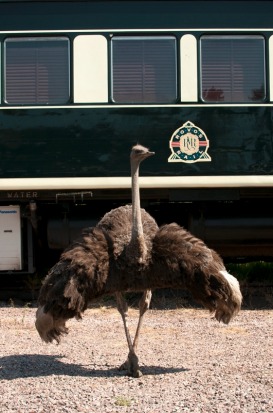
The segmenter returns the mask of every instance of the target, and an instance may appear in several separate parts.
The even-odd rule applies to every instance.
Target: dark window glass
[[[175,102],[177,98],[177,63],[176,40],[173,36],[162,36],[158,37],[152,36],[146,36],[144,37],[136,36],[134,37],[114,37],[111,44],[112,48],[112,101],[120,103],[168,103]]]
[[[265,44],[263,36],[210,36],[208,35],[201,38],[201,81],[202,99],[206,102],[261,102],[265,100]]]
[[[68,102],[69,98],[69,42],[67,38],[14,38],[5,40],[5,101],[10,104],[63,104]]]

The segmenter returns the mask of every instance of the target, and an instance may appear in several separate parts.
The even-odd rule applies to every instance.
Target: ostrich
[[[97,226],[107,231],[108,235],[112,238],[117,267],[120,261],[126,260],[128,268],[128,277],[130,277],[130,267],[134,266],[134,271],[144,272],[143,271],[149,262],[151,249],[151,242],[158,228],[154,219],[145,210],[140,208],[139,168],[141,161],[155,154],[142,145],[137,145],[132,148],[130,156],[131,174],[132,205],[123,206],[112,210],[101,219]],[[152,294],[151,290],[145,290],[139,303],[139,319],[133,343],[127,326],[128,310],[128,305],[121,292],[115,292],[118,310],[120,313],[123,321],[129,352],[126,362],[121,365],[119,369],[127,369],[134,376],[142,376],[138,366],[138,358],[136,354],[136,350],[138,343],[138,339],[144,315],[150,305]]]
[[[143,233],[139,239],[145,239],[146,248],[137,247],[135,255],[131,233],[128,229],[128,223],[132,221],[132,213],[135,209],[127,206],[120,208],[124,211],[123,218],[114,223],[111,219],[112,210],[106,215],[96,227],[84,229],[80,240],[73,242],[61,256],[59,261],[50,271],[43,283],[38,300],[39,305],[36,315],[36,327],[41,337],[45,342],[60,341],[61,336],[67,333],[66,321],[73,317],[80,319],[91,300],[107,295],[117,295],[118,307],[123,319],[129,350],[129,355],[125,365],[132,376],[137,377],[141,375],[137,357],[135,353],[142,317],[149,304],[150,290],[161,288],[178,288],[187,289],[199,303],[215,314],[217,320],[228,324],[241,308],[242,297],[238,281],[226,271],[223,261],[217,253],[206,246],[203,242],[175,223],[165,225],[158,229],[153,220],[144,210],[140,210],[143,223]],[[121,294],[129,291],[144,291],[142,300],[144,312],[140,312],[140,318],[134,342],[132,343],[126,323],[127,311],[127,305]],[[123,222],[126,223],[126,233],[123,229]],[[141,230],[136,233],[141,234]]]
[[[101,229],[111,238],[112,250],[112,255],[117,271],[120,266],[127,265],[128,275],[129,278],[132,266],[135,272],[143,273],[150,259],[152,240],[158,228],[155,221],[145,210],[140,208],[139,173],[139,168],[141,161],[155,154],[141,145],[135,145],[132,149],[130,156],[132,192],[132,205],[122,206],[107,212],[96,226]],[[129,352],[126,362],[121,365],[120,369],[127,369],[134,376],[139,377],[141,373],[138,367],[138,359],[136,352],[140,330],[145,312],[149,307],[152,295],[151,290],[145,290],[139,303],[139,320],[136,331],[135,337],[133,343],[127,326],[128,308],[127,303],[123,296],[122,292],[118,291],[115,294],[118,310],[122,316]],[[48,287],[48,283],[56,273],[59,274],[59,265],[56,266],[50,272],[50,274],[45,281],[44,286],[41,290],[40,297],[42,296]],[[39,320],[43,319],[43,312],[39,309],[36,325],[39,326]],[[60,327],[60,331],[65,332],[66,330]],[[44,320],[51,320],[47,316]]]

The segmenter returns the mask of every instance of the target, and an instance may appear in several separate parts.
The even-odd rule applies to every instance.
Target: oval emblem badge
[[[171,138],[169,143],[170,147],[172,153],[168,159],[168,162],[184,162],[188,163],[201,162],[208,162],[212,160],[208,153],[209,141],[204,131],[189,121],[188,121],[178,129],[174,132]]]

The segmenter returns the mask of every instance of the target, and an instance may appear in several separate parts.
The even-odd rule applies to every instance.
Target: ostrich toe
[[[120,371],[124,370],[128,371],[128,375],[135,378],[138,378],[142,376],[142,373],[140,369],[139,368],[139,364],[137,355],[134,353],[129,353],[127,360],[122,364],[121,365],[119,368]]]

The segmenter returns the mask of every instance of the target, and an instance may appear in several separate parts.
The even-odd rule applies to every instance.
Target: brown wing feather
[[[235,278],[227,274],[223,261],[217,253],[206,246],[204,242],[194,236],[183,228],[174,223],[161,227],[154,238],[153,249],[153,262],[156,269],[152,277],[158,276],[159,280],[168,280],[167,287],[182,288],[188,289],[196,300],[211,311],[215,311],[215,315],[218,320],[228,323],[233,316],[237,314],[240,308],[242,300],[239,284]],[[152,281],[156,284],[156,278]],[[165,274],[169,274],[167,278]]]
[[[38,300],[38,304],[45,307],[45,312],[49,312],[55,317],[61,317],[67,319],[73,317],[81,318],[81,314],[86,308],[89,301],[102,293],[106,283],[109,271],[109,256],[108,241],[103,231],[98,228],[91,228],[84,231],[83,237],[76,241],[67,249],[62,254],[60,260],[50,271],[45,279],[41,288]]]

